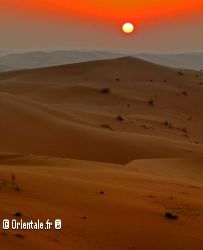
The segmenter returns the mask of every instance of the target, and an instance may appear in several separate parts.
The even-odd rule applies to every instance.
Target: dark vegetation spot
[[[165,218],[169,219],[174,220],[178,219],[178,216],[177,215],[172,213],[173,212],[166,212],[165,214]]]
[[[7,184],[7,183],[4,179],[1,184],[3,184],[1,185],[5,187]]]
[[[25,236],[21,234],[16,234],[13,236],[23,239],[21,238],[25,238]]]
[[[173,128],[172,124],[170,122],[166,121],[164,123],[165,126],[171,129]]]
[[[148,129],[150,128],[146,125],[142,125],[142,126],[144,129]]]
[[[186,91],[182,91],[182,95],[188,96],[188,92]]]
[[[115,118],[119,121],[124,121],[124,118],[122,116],[118,116]]]
[[[199,85],[202,85],[203,83],[203,82],[199,82]]]
[[[87,219],[87,216],[82,216],[82,219]]]
[[[18,212],[17,212],[13,214],[15,215],[13,216],[18,217],[22,217],[22,213]]]
[[[192,185],[191,185],[188,187],[196,189],[200,189],[200,187]]]
[[[154,80],[150,79],[150,82],[154,82]]]
[[[155,196],[154,195],[150,195],[147,197],[151,198],[155,198]]]
[[[127,104],[127,107],[131,107],[131,105],[129,104]]]
[[[177,75],[183,76],[185,74],[181,71],[176,72],[179,74]]]
[[[162,81],[165,83],[168,81],[166,79]]]
[[[191,115],[189,118],[188,116],[188,121],[191,121],[192,119]]]
[[[102,195],[104,195],[104,191],[102,189],[99,193]]]
[[[11,174],[11,183],[15,183],[16,179],[16,178],[15,174]]]
[[[150,106],[154,106],[155,104],[154,100],[152,99],[151,98],[148,102],[149,107]]]
[[[116,81],[119,82],[120,80],[120,78],[116,78]]]
[[[106,124],[102,124],[101,127],[106,129],[113,130],[113,129],[110,125]]]
[[[137,249],[137,247],[135,246],[131,246],[127,249],[131,250],[129,249]]]
[[[14,186],[13,188],[16,192],[20,192],[20,188],[18,186]]]
[[[101,91],[100,92],[103,94],[107,94],[111,92],[111,89],[109,88],[103,88],[99,90]]]
[[[194,76],[197,78],[200,76],[197,74]]]
[[[21,191],[20,190],[19,186],[16,184],[16,175],[15,174],[11,174],[11,185],[13,189],[17,192]]]
[[[181,131],[185,133],[189,133],[188,132],[187,128],[182,128]]]
[[[175,198],[172,196],[169,197],[170,201],[171,200]]]
[[[59,242],[59,241],[57,238],[53,238],[54,243],[55,242]]]

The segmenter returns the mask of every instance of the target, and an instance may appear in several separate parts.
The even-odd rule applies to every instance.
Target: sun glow
[[[125,23],[124,25],[123,23],[122,29],[124,33],[129,34],[133,33],[134,29],[134,25],[131,23]]]

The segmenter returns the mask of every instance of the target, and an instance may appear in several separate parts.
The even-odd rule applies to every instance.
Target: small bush
[[[11,174],[11,183],[14,184],[16,180],[16,178],[15,174]]]
[[[113,130],[113,129],[110,125],[106,124],[102,124],[101,127],[106,129]]]
[[[111,92],[111,89],[109,88],[103,88],[99,91],[103,94],[107,94]]]
[[[166,212],[165,214],[165,218],[174,220],[178,219],[178,216],[170,212]]]
[[[185,74],[181,71],[178,71],[178,75],[183,76]]]
[[[148,102],[149,107],[150,106],[154,106],[155,104],[154,100],[152,99],[151,98]]]
[[[15,237],[23,239],[24,237],[25,239],[25,236],[21,234],[15,234]]]
[[[22,217],[22,213],[18,212],[17,212],[13,215],[16,217]]]
[[[182,95],[188,96],[188,92],[186,91],[182,91]]]
[[[182,128],[181,131],[185,133],[189,132],[188,131],[187,128]]]
[[[165,120],[164,125],[167,126],[169,128],[173,128],[173,126],[170,122],[166,121]]]
[[[119,121],[124,121],[124,118],[122,116],[118,116],[115,118]]]

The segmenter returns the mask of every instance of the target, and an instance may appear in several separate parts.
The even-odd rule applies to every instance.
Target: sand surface
[[[0,80],[0,191],[1,203],[0,218],[15,218],[14,213],[20,212],[23,216],[17,219],[31,220],[62,219],[63,227],[61,231],[6,231],[0,230],[0,249],[29,249],[112,250],[116,249],[161,250],[203,250],[203,244],[203,113],[203,74],[199,72],[173,69],[130,58],[122,58],[39,69],[0,73]],[[164,217],[167,211],[178,216],[178,220],[170,220]]]

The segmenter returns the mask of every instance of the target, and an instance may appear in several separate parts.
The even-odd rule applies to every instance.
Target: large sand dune
[[[119,59],[82,63],[39,69],[0,73],[0,188],[1,204],[0,219],[13,217],[14,212],[21,212],[24,219],[39,219],[43,220],[61,218],[63,222],[63,231],[27,232],[19,232],[9,231],[0,233],[0,249],[71,249],[109,250],[113,249],[166,250],[203,250],[203,191],[203,127],[203,77],[202,72],[172,69],[133,58],[121,58]],[[178,215],[178,219],[173,221],[167,219],[163,216],[168,211]]]
[[[6,73],[0,75],[0,101],[2,108],[0,114],[2,121],[0,125],[0,151],[24,153],[30,153],[54,156],[75,158],[89,160],[124,163],[137,158],[152,158],[184,156],[203,152],[203,136],[201,124],[203,115],[202,106],[202,87],[199,83],[203,77],[197,72],[182,72],[131,58],[123,58],[113,60],[92,62],[34,70],[29,70]],[[110,88],[110,93],[104,94],[100,93],[101,88]],[[117,116],[122,116],[124,121],[117,121]],[[109,129],[100,128],[108,125]],[[152,106],[148,103],[152,99]]]

